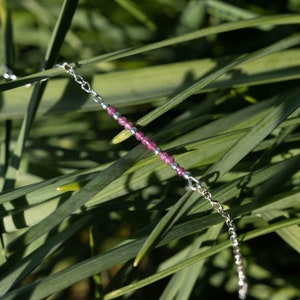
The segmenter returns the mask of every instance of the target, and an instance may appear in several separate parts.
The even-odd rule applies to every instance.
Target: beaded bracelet
[[[162,161],[168,165],[176,172],[178,176],[182,177],[187,180],[189,188],[193,191],[197,192],[206,200],[210,203],[211,207],[217,211],[225,220],[225,222],[228,227],[229,236],[232,244],[235,265],[237,269],[239,292],[239,299],[246,299],[248,289],[241,250],[236,231],[236,227],[232,218],[224,209],[222,205],[219,201],[214,200],[211,194],[207,188],[203,186],[199,179],[194,177],[175,161],[174,157],[170,155],[166,152],[161,150],[154,141],[153,141],[141,131],[136,128],[126,117],[121,115],[114,106],[112,106],[104,101],[101,95],[100,95],[92,88],[88,82],[84,80],[82,76],[77,74],[74,67],[66,62],[57,66],[62,68],[66,73],[72,76],[85,92],[92,95],[95,102],[101,105],[104,110],[106,110],[107,114],[113,117],[125,130],[130,131],[130,133],[150,151],[159,157],[161,161]]]

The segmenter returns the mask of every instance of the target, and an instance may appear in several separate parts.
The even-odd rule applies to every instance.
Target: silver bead
[[[157,155],[161,152],[161,150],[158,146],[154,151],[154,154]]]
[[[130,133],[133,135],[135,135],[136,131],[137,133],[137,128],[136,127],[133,127],[130,129]]]

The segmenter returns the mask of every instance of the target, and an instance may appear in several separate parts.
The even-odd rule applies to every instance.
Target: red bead
[[[108,106],[107,109],[108,116],[109,115],[114,115],[117,111],[117,109],[116,108],[112,106]]]

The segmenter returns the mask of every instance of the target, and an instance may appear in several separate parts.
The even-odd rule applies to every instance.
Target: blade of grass
[[[130,0],[115,0],[120,6],[135,18],[146,26],[149,30],[153,31],[156,30],[156,26],[145,14],[138,6],[138,5],[133,2]]]
[[[292,248],[300,254],[300,229],[299,225],[294,225],[288,227],[276,230],[276,233]],[[284,212],[280,211],[270,211],[272,212],[263,213],[262,216],[265,220],[269,221],[278,219],[282,218],[286,218],[286,214]]]
[[[0,3],[0,23],[2,26],[1,30],[2,42],[0,48],[0,61],[2,66],[0,67],[6,68],[13,69],[14,65],[14,53],[13,48],[14,50],[13,33],[11,20],[11,16],[7,1],[5,0],[1,0]],[[0,74],[3,75],[3,72]]]
[[[157,49],[189,41],[203,37],[229,31],[239,30],[245,28],[257,27],[263,25],[284,25],[300,23],[300,19],[298,15],[278,15],[274,16],[262,17],[249,20],[238,21],[238,22],[227,23],[216,26],[203,29],[176,37],[133,49],[125,49],[84,60],[78,62],[79,67],[95,63],[104,62],[127,57],[133,55],[138,54]],[[51,70],[47,70],[37,74],[37,78],[32,81],[24,81],[22,78],[15,82],[12,82],[0,85],[0,91],[24,85],[24,84],[48,78],[54,77],[63,73],[62,69],[58,68]]]
[[[273,16],[261,17],[248,20],[227,23],[199,30],[186,34],[181,35],[177,37],[166,39],[162,41],[154,43],[144,46],[131,49],[127,49],[113,53],[103,55],[80,61],[77,63],[81,66],[97,62],[101,62],[124,58],[128,56],[134,55],[161,48],[190,41],[211,35],[238,30],[246,28],[257,27],[264,25],[272,25],[276,26],[281,25],[296,24],[300,23],[299,15],[275,15]]]
[[[160,297],[160,300],[167,300],[178,299],[182,300],[190,298],[190,294],[205,262],[205,258],[197,263],[194,264],[175,273],[168,283],[167,287],[164,290]],[[212,227],[211,226],[203,236],[197,237],[189,249],[188,253],[186,255],[186,259],[195,255],[198,253],[200,248],[204,251],[209,249],[211,247],[206,243],[210,244],[212,240],[213,241],[217,240],[222,228],[223,228],[223,224],[220,224]]]
[[[259,15],[251,11],[226,3],[219,1],[211,0],[207,0],[209,1],[205,1],[207,8],[208,13],[214,16],[216,16],[224,20],[231,21],[240,21],[238,20],[257,18],[259,17]]]
[[[31,99],[17,140],[10,164],[7,171],[3,187],[3,190],[8,190],[13,188],[15,183],[16,174],[20,164],[22,155],[26,141],[29,135],[30,129],[34,119],[40,102],[43,94],[46,87],[46,82],[40,82],[35,84]],[[46,69],[53,66],[59,53],[60,48],[63,43],[64,37],[67,33],[73,16],[76,10],[77,5],[78,1],[65,0],[59,17],[50,40],[44,60],[42,64],[42,69]]]
[[[137,121],[136,124],[140,126],[144,126],[148,124],[179,104],[184,101],[189,97],[213,82],[220,77],[234,68],[242,64],[248,63],[267,55],[292,47],[300,43],[300,35],[285,38],[271,45],[247,55],[243,55],[243,56],[236,59],[229,63],[225,66],[211,73],[190,86],[182,91],[172,98],[167,102],[161,105]],[[127,138],[131,135],[127,131],[122,131],[121,133],[122,137]],[[120,137],[118,136],[113,139],[112,143],[120,142]]]
[[[12,287],[16,285],[25,277],[35,268],[40,264],[42,260],[59,247],[72,235],[85,225],[91,218],[91,216],[85,216],[80,219],[69,226],[67,226],[65,230],[60,232],[51,238],[47,241],[40,247],[30,254],[24,258],[18,261],[18,263],[14,265],[10,265],[9,271],[1,275],[0,279],[1,283],[0,288],[0,296],[5,295]],[[14,257],[10,257],[10,261],[13,261]]]
[[[15,79],[16,76],[13,74],[14,64],[14,50],[13,33],[10,10],[8,4],[6,0],[0,0],[0,14],[1,34],[1,38],[2,42],[0,46],[0,57],[1,67],[0,66],[1,75],[0,76],[4,76],[4,79],[11,80]],[[0,172],[1,178],[4,178],[8,167],[9,159],[9,150],[11,146],[11,137],[12,121],[8,118],[7,118],[2,126],[4,134],[2,135],[5,137],[3,141],[1,141],[1,147],[0,164],[1,168]],[[3,183],[1,179],[0,187]]]
[[[33,0],[26,0],[28,1],[24,1],[20,4],[33,14],[37,19],[37,20],[40,24],[44,24],[49,28],[51,28],[55,22],[55,16],[54,16],[52,11],[49,12],[49,7],[43,3],[41,2],[37,2]],[[81,48],[83,43],[82,40],[71,30],[69,30],[68,33],[63,41],[75,49]]]
[[[227,241],[220,244],[212,247],[208,250],[202,252],[190,258],[167,269],[149,276],[144,279],[129,285],[106,294],[103,300],[109,300],[114,299],[121,296],[134,291],[162,279],[191,265],[195,264],[200,261],[217,253],[229,247],[231,242]],[[297,224],[299,224],[300,220],[299,218],[292,219],[283,221],[261,228],[254,230],[243,235],[243,240],[246,241],[261,236],[271,233],[276,230]]]
[[[120,159],[115,163],[107,168],[97,175],[89,182],[77,193],[72,196],[63,203],[51,214],[36,225],[32,227],[26,232],[11,242],[7,247],[8,251],[16,251],[19,247],[23,247],[57,226],[61,222],[81,207],[89,200],[122,174],[131,167],[132,164],[138,160],[141,155],[145,155],[144,149],[140,146],[131,151],[131,152]]]
[[[113,249],[103,254],[94,257],[73,266],[58,273],[51,275],[46,278],[10,292],[3,297],[3,300],[15,299],[16,295],[31,299],[39,299],[44,298],[73,284],[83,279],[130,259],[136,255],[145,239],[143,238],[128,243],[122,246]],[[105,297],[105,299],[112,299],[123,294],[154,282],[174,273],[199,261],[215,254],[231,246],[230,240],[223,243],[212,247],[210,249],[183,261],[182,263],[148,277],[145,280],[132,284],[125,291],[125,288],[112,292]],[[278,229],[300,223],[300,217],[287,220],[281,221],[253,231],[248,233],[243,236],[243,240],[247,240],[273,232]],[[185,228],[185,230],[180,229],[180,226],[176,226],[167,234],[158,246],[162,245],[181,236],[187,231],[190,235],[193,230]],[[197,219],[194,225],[198,228],[203,227],[212,226],[215,222],[206,223],[202,223],[200,219]],[[215,218],[215,214],[208,217],[211,221]],[[65,278],[69,278],[68,282]]]
[[[292,113],[299,108],[300,104],[300,91],[293,91],[282,100],[281,98],[279,102],[268,115],[250,129],[248,133],[246,134],[240,139],[237,142],[225,155],[208,170],[208,173],[217,174],[219,178],[228,171],[235,165],[245,156],[250,152],[266,137],[284,120]]]
[[[93,88],[109,99],[111,104],[120,107],[138,105],[151,102],[156,99],[164,97],[172,97],[178,92],[178,88],[185,88],[189,84],[194,82],[212,70],[218,65],[223,65],[228,62],[228,59],[203,59],[195,61],[169,64],[160,66],[150,67],[133,70],[94,75],[93,80]],[[247,64],[239,66],[237,72],[226,74],[202,89],[197,93],[205,93],[210,91],[235,87],[256,85],[279,82],[296,79],[300,77],[298,70],[300,58],[300,51],[296,49],[291,49],[272,54]],[[71,85],[69,81],[65,79],[56,79],[48,82],[47,88],[43,96],[43,100],[38,110],[38,114],[49,114],[68,111],[83,111],[98,110],[99,106],[93,101],[85,101],[87,97],[79,87]],[[3,105],[0,116],[2,118],[21,118],[26,110],[27,102],[30,97],[31,88],[19,87],[21,88],[8,90],[2,94],[3,100]],[[23,80],[32,82],[42,78],[35,74],[13,81]],[[44,71],[46,72],[57,75],[60,70],[54,69]],[[90,76],[91,74],[82,70],[83,76]],[[191,77],[187,83],[187,76]],[[14,98],[14,102],[9,100]]]
[[[164,235],[175,223],[193,204],[191,201],[186,202],[189,198],[191,193],[184,193],[186,194],[174,204],[168,212],[158,223],[152,231],[139,251],[134,261],[133,265],[136,267],[145,256],[148,253],[155,243],[157,243],[158,239]]]

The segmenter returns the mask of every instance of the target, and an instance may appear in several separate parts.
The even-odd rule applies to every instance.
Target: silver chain
[[[229,236],[232,244],[233,251],[235,264],[237,268],[238,279],[239,291],[239,299],[246,299],[248,288],[244,267],[242,254],[241,253],[240,245],[236,231],[237,231],[236,227],[233,220],[229,214],[224,209],[222,205],[219,201],[214,200],[211,194],[207,188],[202,185],[200,181],[192,176],[189,176],[188,181],[190,189],[197,192],[206,200],[210,203],[211,207],[219,213],[225,220],[225,222],[228,227]]]
[[[188,172],[183,169],[179,164],[172,160],[173,158],[156,146],[157,145],[148,138],[144,136],[144,141],[135,137],[157,155],[161,154],[168,155],[161,159],[172,167],[176,171],[179,176],[183,176],[188,182],[189,188],[193,191],[198,192],[204,199],[208,201],[213,209],[225,219],[225,222],[228,228],[229,235],[233,250],[235,264],[237,269],[239,292],[239,299],[246,299],[248,288],[241,250],[237,234],[237,230],[233,220],[229,214],[224,209],[222,205],[219,201],[214,200],[208,189],[201,184],[200,180],[194,177]],[[64,71],[72,76],[76,82],[80,85],[82,90],[92,95],[95,102],[101,105],[103,109],[107,110],[110,106],[108,103],[104,102],[102,96],[98,94],[82,76],[76,73],[74,67],[67,63],[64,63],[56,66],[63,68]],[[137,129],[133,127],[131,122],[125,121],[121,114],[116,111],[113,111],[112,115],[114,119],[119,120],[123,119],[126,124],[125,129],[129,130],[134,135],[138,134]],[[171,158],[171,163],[167,160]]]

